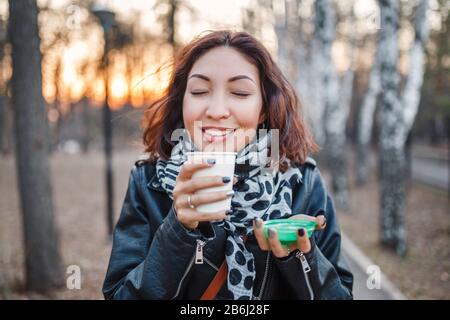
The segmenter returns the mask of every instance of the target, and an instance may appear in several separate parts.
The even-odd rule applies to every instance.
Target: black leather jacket
[[[106,299],[199,299],[210,283],[224,259],[226,236],[224,230],[213,223],[201,223],[195,231],[189,231],[177,220],[172,205],[172,201],[161,187],[156,176],[154,165],[146,161],[138,161],[131,172],[127,191],[119,220],[114,231],[113,246],[105,281],[103,287],[103,294]],[[314,232],[312,238],[312,250],[301,257],[298,251],[283,259],[276,258],[271,253],[260,250],[253,235],[249,236],[246,243],[248,248],[254,255],[256,277],[254,285],[254,299],[352,299],[353,276],[340,253],[340,233],[333,204],[327,192],[322,178],[313,160],[309,159],[301,168],[303,177],[293,189],[292,213],[301,213],[316,216],[323,213],[326,217],[327,224],[324,230]],[[199,245],[203,246],[203,264],[194,264],[196,250]],[[226,282],[216,299],[229,299]]]

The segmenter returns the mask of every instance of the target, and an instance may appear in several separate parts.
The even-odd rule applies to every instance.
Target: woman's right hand
[[[234,191],[218,191],[199,194],[193,194],[198,190],[211,187],[222,186],[230,182],[233,177],[228,177],[216,176],[192,178],[192,175],[197,171],[214,165],[214,159],[208,159],[210,162],[205,161],[201,163],[192,163],[186,162],[183,164],[177,177],[175,186],[173,192],[173,204],[176,214],[177,219],[188,229],[196,229],[200,221],[206,221],[221,220],[225,218],[229,210],[224,210],[212,213],[205,213],[197,211],[195,208],[191,208],[188,201],[188,196],[190,196],[190,202],[195,207],[199,205],[223,200],[233,196]]]

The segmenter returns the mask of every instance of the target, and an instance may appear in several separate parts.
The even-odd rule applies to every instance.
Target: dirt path
[[[106,269],[111,247],[111,243],[106,235],[105,201],[104,194],[103,161],[102,153],[93,152],[85,156],[57,154],[51,157],[51,166],[56,218],[61,241],[61,246],[65,267],[72,265],[78,265],[81,269],[81,290],[69,290],[65,288],[54,292],[49,296],[22,293],[21,287],[23,282],[23,250],[21,242],[21,221],[17,191],[15,166],[13,157],[0,159],[0,297],[21,299],[36,298],[81,299],[102,299],[101,288]],[[115,152],[114,159],[115,179],[115,210],[117,219],[125,194],[130,170],[139,152],[135,150]]]
[[[353,170],[349,170],[350,176],[350,209],[346,212],[338,211],[338,218],[342,228],[349,238],[373,261],[408,298],[415,299],[450,299],[450,235],[449,202],[446,192],[416,183],[409,183],[408,190],[406,216],[408,239],[408,255],[403,259],[397,256],[391,251],[380,247],[378,243],[379,209],[379,193],[376,173],[372,172],[367,185],[363,187],[356,186]],[[324,174],[328,182],[329,176]]]

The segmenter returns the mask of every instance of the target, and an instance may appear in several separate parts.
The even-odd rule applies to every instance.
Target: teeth
[[[204,129],[204,132],[208,134],[208,135],[215,136],[224,136],[233,131],[234,130],[226,130],[226,131],[214,129]]]

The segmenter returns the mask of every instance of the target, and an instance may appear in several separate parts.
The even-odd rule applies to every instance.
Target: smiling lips
[[[203,126],[202,129],[204,140],[208,141],[208,142],[212,143],[226,140],[235,130],[236,132],[236,128],[214,127],[216,126]]]

